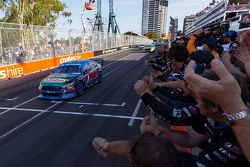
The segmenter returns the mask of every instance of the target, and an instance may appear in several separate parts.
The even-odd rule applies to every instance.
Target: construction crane
[[[99,32],[103,32],[103,23],[102,19],[101,4],[101,0],[97,0],[97,13],[95,17],[95,21],[93,31],[94,32],[98,31]]]
[[[108,29],[108,33],[113,32],[111,33],[116,33],[114,34],[120,33],[119,27],[118,25],[115,17],[116,17],[114,13],[113,6],[113,0],[109,0],[109,20]]]
[[[114,34],[120,33],[120,30],[116,20],[116,15],[114,14],[113,5],[113,0],[109,0],[109,18],[108,29],[108,33],[116,33]],[[93,28],[93,32],[103,32],[103,22],[101,6],[101,0],[97,0],[97,13],[95,17],[95,22]],[[87,24],[85,22],[84,11],[87,11],[94,10],[94,6],[93,5],[95,2],[95,0],[87,0],[84,4],[84,9],[83,11],[82,18],[83,29],[86,33],[87,26],[86,28]]]

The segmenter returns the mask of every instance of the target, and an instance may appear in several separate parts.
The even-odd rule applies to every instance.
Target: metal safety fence
[[[85,32],[85,34],[82,30],[70,29],[64,29],[44,27],[40,26],[31,26],[9,23],[0,22],[0,66],[27,62],[60,56],[64,55],[68,55],[93,51],[103,50],[126,46],[151,43],[152,41],[145,37],[141,36],[134,36],[130,35],[105,33],[95,32],[97,33],[89,32]]]

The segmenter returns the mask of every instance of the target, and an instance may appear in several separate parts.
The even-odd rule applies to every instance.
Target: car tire
[[[77,95],[79,96],[83,94],[84,92],[84,85],[82,81],[79,81],[77,82],[75,88],[76,86]]]

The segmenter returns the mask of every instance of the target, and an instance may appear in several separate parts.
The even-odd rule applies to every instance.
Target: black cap
[[[202,42],[207,45],[208,45],[208,47],[214,50],[216,47],[217,49],[218,42],[217,44],[217,39],[213,38],[209,38],[211,39],[207,39]]]
[[[193,53],[190,56],[190,60],[194,60],[195,61],[197,65],[195,71],[196,73],[201,74],[206,70],[211,68],[210,64],[211,62],[214,58],[213,54],[211,52],[207,51],[197,51]]]

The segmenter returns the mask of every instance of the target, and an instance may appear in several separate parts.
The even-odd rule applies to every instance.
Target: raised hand
[[[215,102],[221,106],[224,112],[226,112],[229,114],[240,112],[241,110],[245,109],[245,105],[241,98],[241,91],[240,87],[237,82],[234,78],[227,70],[221,61],[217,60],[213,60],[211,64],[212,66],[212,70],[220,77],[220,81],[214,81],[204,78],[200,76],[194,72],[195,63],[194,61],[190,61],[190,62],[186,69],[184,78],[187,83],[188,83],[189,87],[189,89],[193,91],[201,97],[203,97],[211,100]]]
[[[242,62],[243,63],[244,63],[246,71],[249,77],[250,75],[250,30],[242,34],[240,41],[240,48],[236,51],[237,55],[236,55]]]
[[[152,74],[151,76],[146,76],[145,75],[144,80],[146,83],[148,88],[152,90],[152,89],[156,88],[157,85],[154,83],[154,80]]]
[[[151,113],[150,115],[146,116],[143,120],[140,126],[141,135],[142,134],[143,134],[147,132],[151,132],[156,135],[158,135],[160,132],[158,128],[156,119],[155,118]]]
[[[135,83],[134,88],[134,89],[137,95],[141,97],[142,96],[147,92],[148,92],[147,82],[146,84],[146,82],[142,80],[139,80]]]

